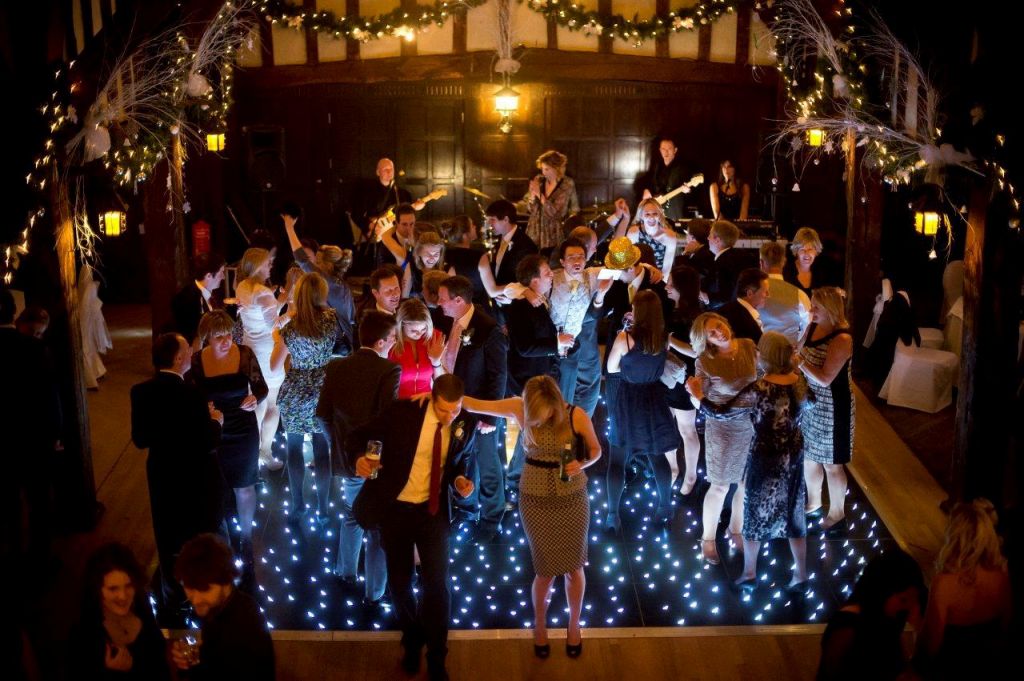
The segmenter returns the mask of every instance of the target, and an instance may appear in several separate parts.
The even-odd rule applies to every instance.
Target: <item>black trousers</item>
[[[389,510],[380,528],[386,559],[389,584],[402,634],[402,645],[408,649],[426,645],[428,667],[443,667],[447,651],[448,625],[450,614],[449,568],[449,521],[446,509],[442,507],[436,515],[429,515],[427,503],[415,504],[396,502]],[[413,591],[414,547],[419,551],[421,570],[419,582],[419,603]]]

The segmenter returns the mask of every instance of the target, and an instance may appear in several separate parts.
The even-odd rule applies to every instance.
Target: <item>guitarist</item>
[[[659,141],[659,147],[660,159],[656,161],[647,178],[643,192],[642,198],[646,199],[656,197],[667,193],[683,184],[687,177],[677,156],[678,149],[673,139],[664,135]],[[685,196],[676,196],[668,201],[662,206],[668,219],[674,222],[684,217],[684,208]]]

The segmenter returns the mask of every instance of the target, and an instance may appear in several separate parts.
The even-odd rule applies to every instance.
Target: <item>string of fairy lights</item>
[[[338,15],[329,10],[310,10],[287,0],[263,0],[259,12],[272,24],[299,30],[306,28],[339,39],[352,39],[364,42],[387,38],[400,38],[410,42],[418,31],[446,24],[455,9],[460,7],[471,9],[483,5],[488,0],[463,0],[459,2],[436,2],[431,6],[422,6],[411,12],[398,8],[387,13],[366,17],[355,15]],[[648,41],[682,31],[691,31],[709,24],[725,14],[734,13],[743,0],[701,0],[695,4],[663,13],[656,13],[645,19],[629,19],[621,15],[587,9],[581,5],[563,0],[520,0],[531,10],[553,20],[561,27],[588,35],[609,36],[639,47]]]

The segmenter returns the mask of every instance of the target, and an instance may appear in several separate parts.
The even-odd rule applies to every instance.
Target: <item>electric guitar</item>
[[[374,240],[379,242],[385,233],[393,227],[396,219],[394,211],[395,206],[391,206],[384,213],[370,220],[370,227],[373,231],[374,235]],[[448,189],[437,189],[416,200],[425,204],[431,201],[445,197],[448,193]]]
[[[692,188],[696,187],[704,182],[704,177],[701,172],[692,176],[691,179],[674,189],[662,195],[653,198],[659,205],[663,206],[669,201],[677,195],[681,193],[685,194],[690,192]]]

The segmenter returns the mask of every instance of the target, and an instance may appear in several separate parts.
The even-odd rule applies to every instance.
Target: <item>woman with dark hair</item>
[[[748,184],[738,177],[735,166],[728,158],[721,163],[718,178],[709,188],[712,213],[715,220],[747,220],[750,198],[750,188]]]
[[[697,270],[701,277],[701,281],[710,274],[714,267],[715,257],[708,246],[708,239],[713,221],[702,219],[693,219],[688,222],[685,245],[680,257],[682,261]]]
[[[336,312],[327,305],[328,286],[324,278],[316,272],[304,275],[299,281],[294,303],[285,326],[274,332],[274,347],[270,363],[278,370],[284,369],[286,358],[290,360],[279,398],[282,419],[287,435],[287,462],[291,500],[290,522],[296,522],[304,512],[303,487],[305,467],[303,453],[304,435],[311,434],[318,503],[317,515],[321,523],[327,523],[331,473],[328,442],[314,413],[324,379],[326,366],[329,361],[339,332]]]
[[[442,233],[446,242],[445,253],[445,264],[449,275],[466,277],[473,285],[473,302],[488,307],[491,298],[500,295],[503,291],[496,284],[491,266],[490,254],[473,246],[478,237],[477,227],[468,216],[460,215],[447,222],[442,224]]]
[[[686,368],[686,377],[693,377],[696,371],[695,366],[696,355],[689,344],[691,327],[694,321],[702,312],[700,301],[700,276],[694,268],[681,263],[674,266],[668,278],[666,292],[675,305],[668,323],[670,351],[675,352]],[[670,408],[682,438],[685,464],[685,473],[679,492],[685,497],[693,491],[697,479],[697,468],[700,450],[700,444],[696,426],[696,409],[684,384],[681,380],[674,388],[669,389],[666,401]],[[671,454],[669,460],[672,471],[674,489],[679,478],[678,452]]]
[[[655,517],[658,524],[667,525],[671,518],[671,472],[667,455],[674,454],[680,443],[680,436],[666,401],[666,389],[661,380],[665,365],[667,340],[661,301],[653,291],[643,290],[636,294],[632,308],[632,319],[617,336],[609,353],[607,367],[609,377],[615,382],[613,399],[609,400],[611,458],[608,469],[608,512],[606,526],[616,532],[620,531],[619,505],[625,485],[625,465],[634,457],[647,456],[654,471],[658,493],[658,505]]]
[[[216,310],[207,313],[201,318],[198,333],[203,349],[193,355],[189,377],[208,401],[224,414],[220,441],[217,447],[217,457],[226,482],[233,489],[241,532],[240,554],[250,567],[252,563],[252,526],[256,505],[255,485],[258,478],[258,460],[260,437],[255,411],[259,403],[267,397],[269,391],[256,357],[249,347],[236,345],[231,338],[233,321],[225,311]]]
[[[540,250],[556,248],[565,237],[563,222],[569,215],[579,211],[579,202],[573,180],[565,175],[568,158],[563,154],[553,149],[543,153],[536,161],[536,167],[542,172],[530,181],[528,193],[526,199],[529,209],[527,233]]]
[[[865,568],[845,605],[832,616],[824,632],[821,643],[822,652],[816,681],[861,681],[865,679],[888,681],[898,678],[908,668],[901,644],[902,631],[908,622],[916,628],[920,625],[921,610],[925,597],[925,587],[921,570],[913,558],[897,548],[890,548],[871,560]]]
[[[71,678],[93,681],[118,679],[148,681],[170,680],[166,642],[153,616],[142,570],[131,551],[120,543],[109,543],[97,549],[89,559],[85,571],[81,617],[69,640],[69,656],[67,668],[72,672]]]

